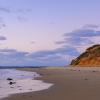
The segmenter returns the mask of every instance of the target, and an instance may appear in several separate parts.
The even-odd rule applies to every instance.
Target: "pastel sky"
[[[12,65],[19,66],[64,66],[70,63],[70,61],[76,57],[81,53],[88,47],[92,45],[98,43],[99,45],[100,41],[100,10],[100,0],[0,0],[0,66],[14,66]]]

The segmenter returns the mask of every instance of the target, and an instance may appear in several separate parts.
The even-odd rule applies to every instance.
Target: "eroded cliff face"
[[[98,66],[100,66],[100,46],[98,43],[97,45],[93,45],[93,46],[88,48],[87,50],[86,48],[86,51],[80,55],[80,56],[73,60],[72,59],[71,65],[76,65],[89,66],[95,66],[93,65]]]

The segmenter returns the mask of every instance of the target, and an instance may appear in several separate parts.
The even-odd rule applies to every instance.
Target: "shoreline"
[[[42,80],[36,80],[36,78],[41,77],[40,75],[35,72],[32,72],[23,70],[23,71],[15,69],[4,69],[0,70],[0,77],[1,75],[0,80],[0,89],[1,87],[0,92],[1,90],[0,95],[0,100],[6,98],[7,98],[12,95],[18,94],[27,93],[38,91],[44,90],[47,89],[53,85],[53,84],[43,82]]]
[[[94,68],[90,70],[83,70],[79,68],[75,69],[77,68],[72,69],[74,68],[69,69],[65,68],[39,68],[41,69],[37,68],[35,69],[33,68],[24,68],[19,70],[34,71],[43,76],[39,78],[35,78],[38,80],[38,79],[48,83],[53,83],[54,85],[48,89],[40,91],[33,92],[29,93],[15,94],[10,96],[10,97],[2,99],[3,100],[68,100],[66,99],[71,100],[100,100],[100,71],[96,71],[98,68],[95,71],[95,68]],[[87,69],[86,67],[85,69]]]

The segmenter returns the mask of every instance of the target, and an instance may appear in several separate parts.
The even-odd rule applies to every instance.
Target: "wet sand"
[[[98,71],[98,69],[93,68],[91,70],[87,70],[87,67],[84,71],[82,68],[67,68],[69,69],[63,68],[50,68],[44,69],[46,68],[37,69],[39,68],[34,69],[30,68],[31,69],[22,69],[20,70],[35,71],[37,72],[43,76],[42,78],[38,78],[44,80],[46,82],[52,83],[55,85],[50,88],[49,89],[36,92],[29,93],[17,94],[16,94],[2,100],[100,100],[100,71]],[[100,67],[99,69],[100,70]]]

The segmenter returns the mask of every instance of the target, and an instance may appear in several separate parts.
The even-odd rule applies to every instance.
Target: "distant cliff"
[[[92,66],[100,66],[100,46],[98,43],[97,45],[93,45],[93,46],[88,48],[87,50],[86,48],[86,51],[80,55],[80,56],[73,60],[72,61],[70,65],[76,65],[89,66],[87,65]]]

